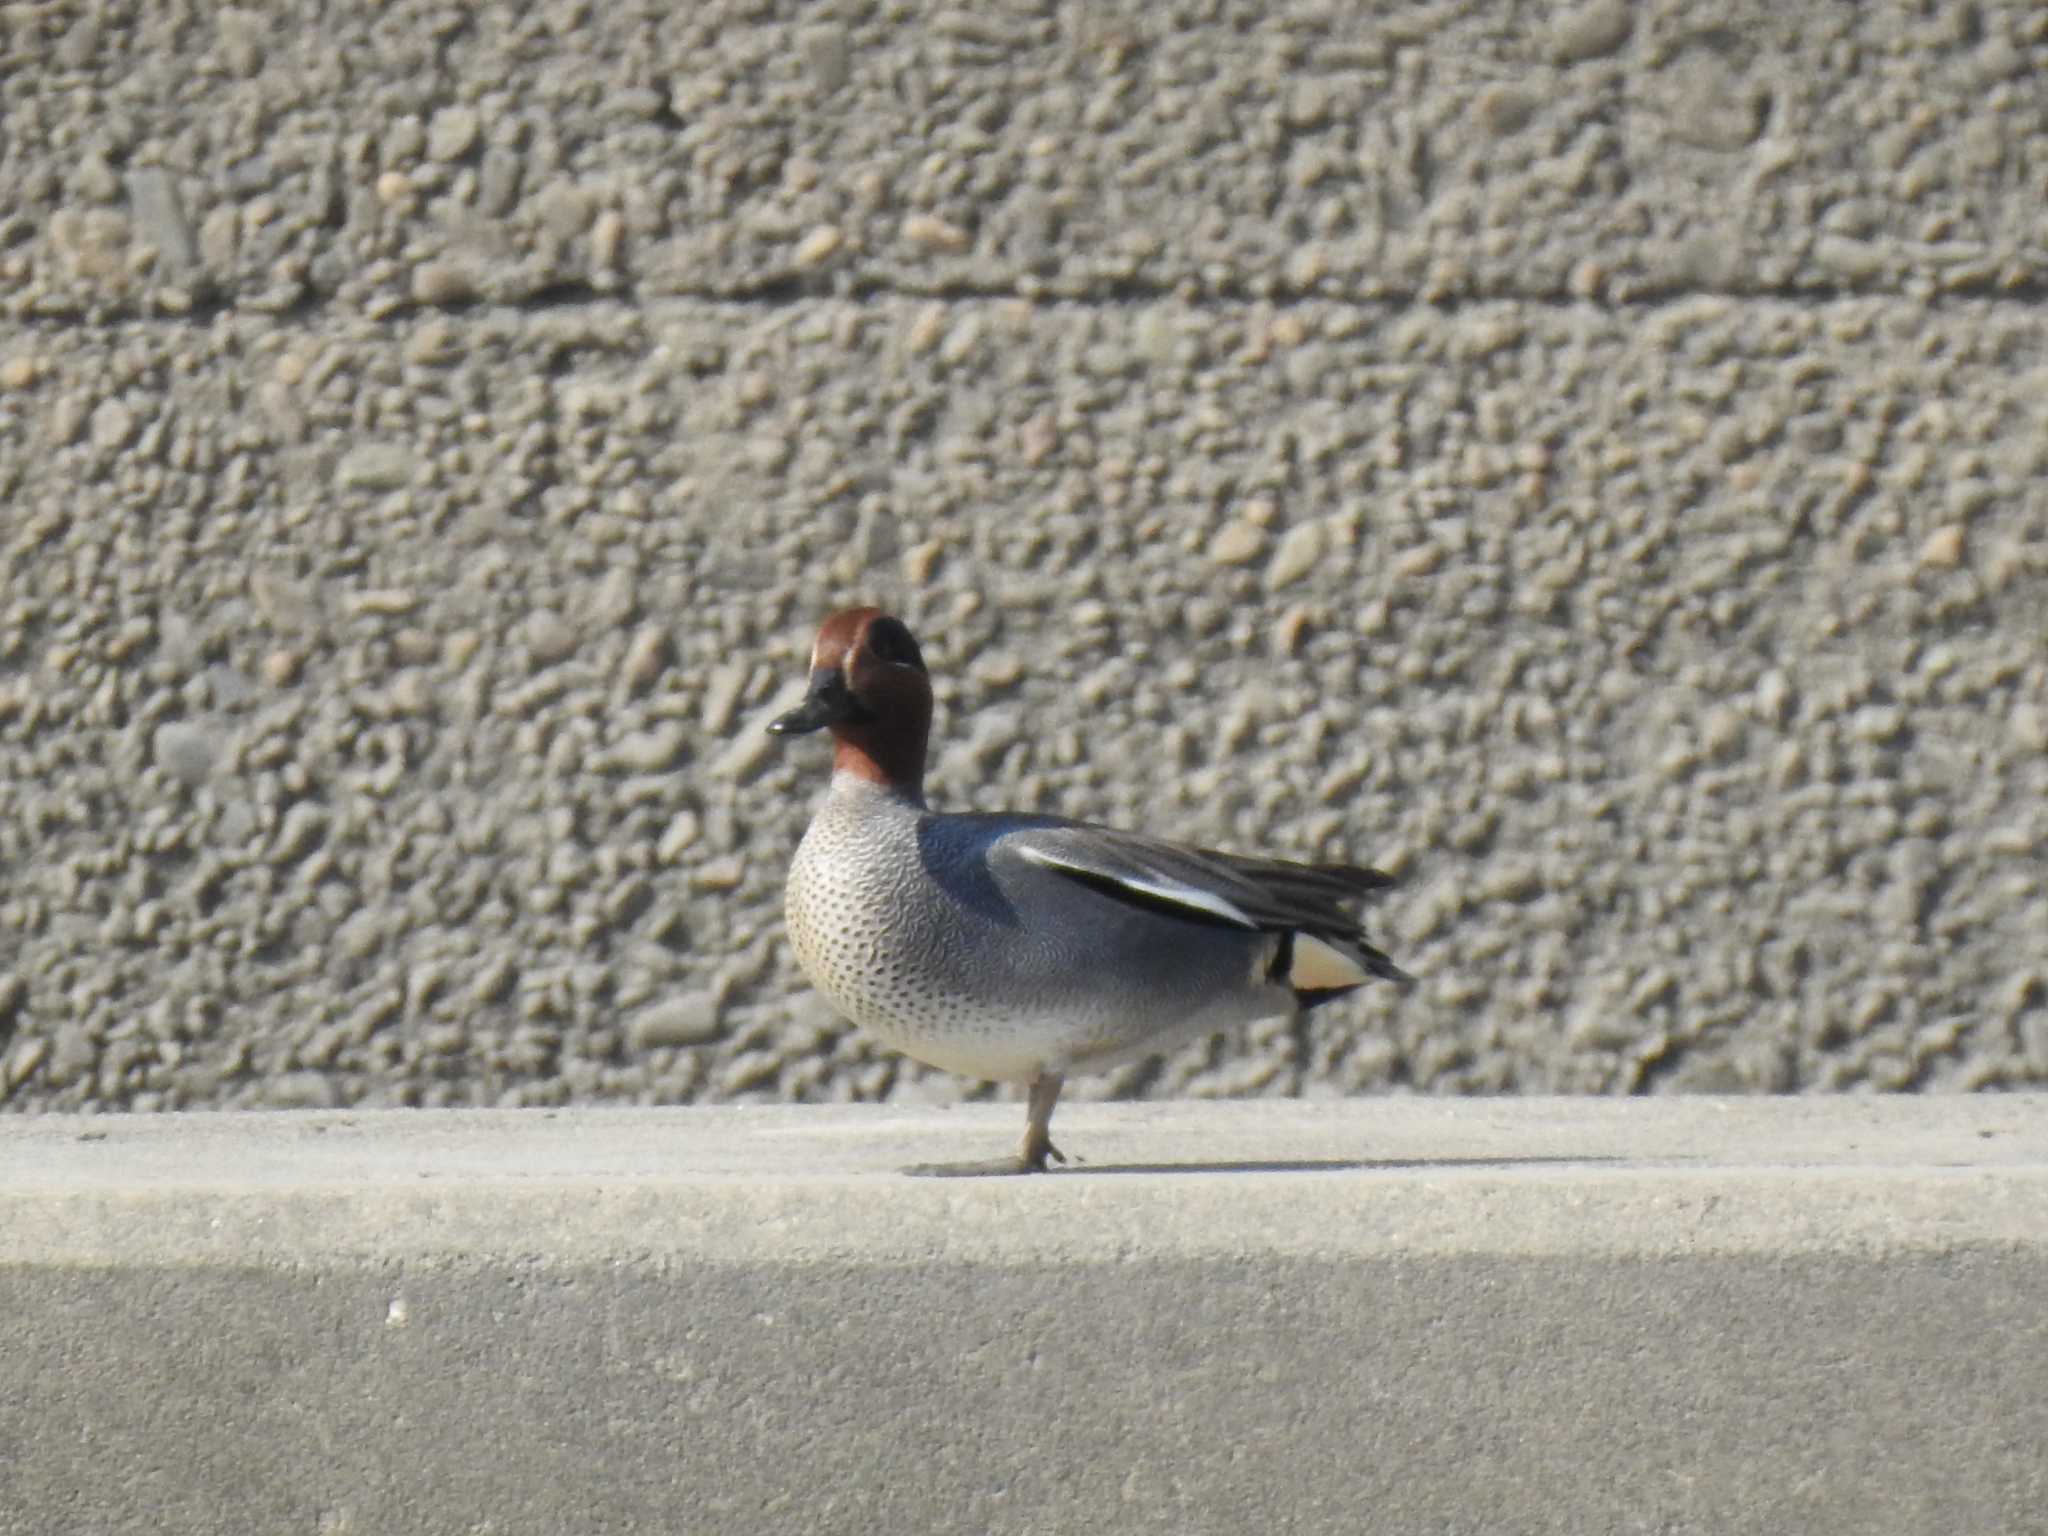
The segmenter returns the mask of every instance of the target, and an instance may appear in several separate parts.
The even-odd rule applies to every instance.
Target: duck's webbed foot
[[[1049,1122],[1064,1081],[1059,1074],[1043,1074],[1031,1083],[1027,1127],[1019,1152],[1012,1157],[973,1162],[918,1164],[904,1168],[905,1174],[917,1177],[983,1177],[1008,1176],[1045,1172],[1049,1161],[1065,1164],[1069,1159],[1050,1141]]]

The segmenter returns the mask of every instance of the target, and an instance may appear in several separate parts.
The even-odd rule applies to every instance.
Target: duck
[[[1026,1088],[1027,1126],[1014,1157],[910,1168],[921,1175],[1038,1174],[1067,1159],[1050,1138],[1051,1119],[1067,1077],[1104,1071],[1219,1031],[1320,1006],[1377,980],[1408,987],[1414,980],[1367,939],[1357,911],[1394,883],[1381,869],[1217,851],[1045,813],[932,810],[924,794],[934,697],[922,648],[904,621],[875,606],[834,611],[817,629],[802,701],[767,725],[779,737],[829,732],[833,746],[831,780],[794,853],[784,890],[787,933],[803,974],[836,1010],[885,1046],[945,1072]]]

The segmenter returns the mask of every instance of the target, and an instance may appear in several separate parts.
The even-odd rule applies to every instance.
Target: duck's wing
[[[1380,892],[1393,882],[1384,872],[1347,865],[1314,866],[1198,848],[1088,824],[1052,823],[1018,829],[999,840],[1005,852],[1120,902],[1175,919],[1279,936],[1270,974],[1273,980],[1293,988],[1304,1006],[1353,989],[1371,976],[1406,984],[1413,980],[1367,940],[1350,906]]]
[[[1037,866],[1067,877],[1113,898],[1183,917],[1258,932],[1269,926],[1258,886],[1228,867],[1195,850],[1091,826],[1038,827],[1004,837],[1005,850]]]
[[[1221,852],[1084,823],[1024,827],[1002,838],[1005,849],[1031,862],[1116,894],[1120,890],[1146,902],[1185,907],[1187,914],[1262,932],[1289,929],[1356,931],[1357,922],[1347,906],[1371,898],[1395,882],[1383,871],[1348,865],[1315,865]]]

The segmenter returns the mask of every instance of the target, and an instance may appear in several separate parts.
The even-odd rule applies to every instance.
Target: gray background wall
[[[869,597],[900,607],[941,674],[937,799],[1050,808],[1246,848],[1377,860],[1407,877],[1381,919],[1388,946],[1425,980],[1097,1082],[1097,1093],[1974,1086],[2048,1082],[2048,17],[2028,4],[1434,5],[447,5],[8,8],[0,160],[0,1093],[9,1107],[803,1098],[950,1093],[844,1031],[801,986],[780,936],[780,873],[822,779],[821,752],[759,734],[825,608]]]

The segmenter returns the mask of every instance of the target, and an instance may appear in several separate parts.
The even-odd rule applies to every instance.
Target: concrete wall
[[[2029,4],[1687,5],[870,4],[174,5],[9,7],[0,199],[0,1099],[24,1107],[815,1098],[943,1093],[839,1027],[797,984],[776,916],[781,869],[821,776],[816,750],[776,751],[757,730],[826,607],[860,597],[899,605],[942,674],[938,794],[948,805],[1049,807],[1241,847],[1375,859],[1404,874],[1385,941],[1425,982],[1082,1088],[1131,1093],[1989,1085],[2048,1081],[2048,314],[2048,14]]]
[[[554,1532],[1354,1532],[1919,1536],[1932,1530],[2034,1536],[2048,1519],[2048,1098],[1984,1095],[1605,1104],[1555,1100],[1076,1106],[1062,1136],[1086,1167],[1032,1181],[905,1180],[896,1164],[1008,1146],[1018,1107],[159,1116],[0,1119],[0,1530],[9,1536]]]

